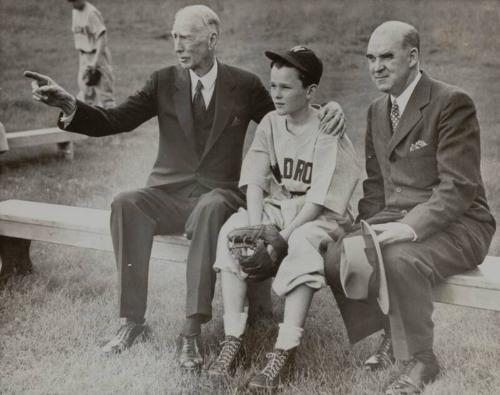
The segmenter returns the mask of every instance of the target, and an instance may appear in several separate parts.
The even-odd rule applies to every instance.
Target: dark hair
[[[298,71],[298,75],[299,79],[302,83],[303,88],[307,88],[311,85],[316,84],[311,77],[307,76],[303,71],[299,69],[290,63],[283,60],[278,60],[280,61],[272,61],[271,66],[271,68],[276,67],[277,69],[281,69],[282,67],[286,67],[293,68]]]

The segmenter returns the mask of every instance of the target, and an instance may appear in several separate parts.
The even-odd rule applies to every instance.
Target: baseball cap
[[[301,45],[298,45],[285,52],[279,52],[265,51],[265,56],[274,62],[278,60],[291,65],[299,70],[309,77],[313,83],[318,84],[322,76],[323,66],[322,62],[311,49]]]

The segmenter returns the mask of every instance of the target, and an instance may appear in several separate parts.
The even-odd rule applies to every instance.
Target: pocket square
[[[424,140],[419,140],[410,145],[410,152],[412,152],[425,147],[428,145]]]

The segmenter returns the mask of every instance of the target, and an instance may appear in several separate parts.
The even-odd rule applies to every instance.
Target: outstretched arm
[[[76,100],[74,96],[69,93],[52,79],[45,75],[30,71],[25,71],[24,76],[32,80],[31,82],[33,99],[47,105],[59,108],[67,116],[73,114],[76,110]]]

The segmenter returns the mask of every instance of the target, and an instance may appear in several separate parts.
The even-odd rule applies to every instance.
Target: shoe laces
[[[235,337],[229,336],[219,344],[223,347],[222,348],[215,362],[215,365],[224,368],[228,368],[234,359],[240,348],[241,340]]]
[[[272,380],[279,374],[281,370],[284,366],[288,356],[288,352],[285,350],[277,350],[266,354],[268,361],[265,367],[261,372],[267,379]]]
[[[392,352],[392,342],[390,334],[386,333],[384,333],[383,338],[381,344],[380,344],[376,354],[378,359],[382,359],[386,362],[390,363],[391,362]]]
[[[185,336],[182,346],[182,352],[188,355],[195,355],[197,350],[196,337],[194,336]]]
[[[118,329],[116,337],[120,339],[120,341],[125,339],[126,336],[134,329],[137,324],[129,321],[124,324]]]

